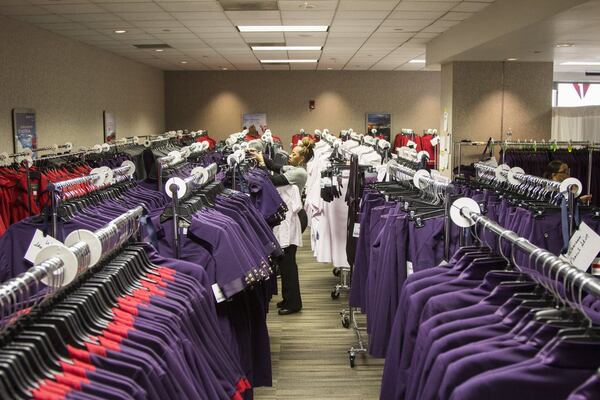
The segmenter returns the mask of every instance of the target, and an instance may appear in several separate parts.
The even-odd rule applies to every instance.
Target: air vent
[[[262,42],[260,43],[248,43],[248,46],[253,47],[257,47],[278,46],[286,46],[286,43],[284,42]]]
[[[166,44],[134,44],[134,46],[140,49],[165,49],[172,48],[170,45]]]
[[[585,75],[588,76],[600,76],[600,72],[587,72],[586,70]]]
[[[279,10],[278,5],[276,0],[219,0],[219,2],[225,11],[267,11],[272,10],[276,11]]]

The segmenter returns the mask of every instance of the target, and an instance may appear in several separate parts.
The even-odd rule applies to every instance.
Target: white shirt
[[[277,186],[277,190],[285,203],[288,209],[285,220],[281,222],[281,224],[273,228],[274,234],[282,248],[285,248],[294,245],[302,248],[302,236],[301,225],[298,213],[302,208],[302,203],[300,193],[298,187],[294,185]]]

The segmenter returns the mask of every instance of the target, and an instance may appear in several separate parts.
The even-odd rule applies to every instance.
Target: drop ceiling
[[[275,11],[272,4],[259,11],[224,11],[222,3],[215,0],[0,0],[0,14],[106,50],[136,61],[166,70],[412,70],[436,70],[439,66],[413,62],[425,58],[425,48],[427,43],[452,27],[472,17],[496,0],[465,1],[455,0],[426,1],[422,0],[277,0]],[[239,33],[236,25],[283,25],[330,25],[328,32],[307,33]],[[323,46],[322,51],[274,51],[254,53],[249,47],[250,43],[274,43],[295,46]],[[318,64],[262,65],[258,57],[272,59],[319,59]],[[134,45],[165,44],[171,46],[158,53],[152,49],[140,49]],[[227,7],[234,3],[261,3],[261,1],[227,1],[222,2]],[[122,34],[117,34],[114,30],[127,30]]]

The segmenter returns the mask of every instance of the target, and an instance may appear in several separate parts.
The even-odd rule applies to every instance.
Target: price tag
[[[51,245],[62,245],[62,243],[51,236],[50,235],[44,236],[42,230],[37,229],[31,241],[24,258],[32,264],[34,264],[36,258],[38,253],[43,249]]]
[[[573,236],[569,242],[568,250],[564,257],[570,263],[580,270],[586,272],[600,251],[600,236],[595,232],[586,224],[582,222],[578,230],[573,235]]]
[[[407,261],[406,266],[407,272],[407,276],[409,276],[414,272],[413,263],[411,261]]]
[[[440,141],[439,136],[436,136],[430,140],[431,145],[434,147],[438,145]]]
[[[354,224],[353,233],[353,237],[354,237],[358,238],[360,233],[360,223],[356,223]]]
[[[217,303],[220,303],[226,300],[225,296],[220,288],[217,283],[216,283],[212,285],[212,287],[213,293],[215,297]]]

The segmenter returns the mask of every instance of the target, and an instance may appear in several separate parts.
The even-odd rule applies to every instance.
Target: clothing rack
[[[97,264],[119,248],[139,231],[140,219],[144,211],[141,205],[117,217],[101,228],[93,232],[86,230],[77,230],[71,233],[65,240],[65,244],[58,244],[45,247],[37,254],[33,267],[16,277],[0,285],[0,325],[0,331],[7,327],[3,324],[14,319],[6,316],[17,316],[25,311],[25,306],[32,307],[38,304],[72,282],[82,273]],[[46,286],[46,291],[39,291],[42,283]]]
[[[190,176],[184,179],[176,177],[171,178],[166,182],[165,191],[168,196],[173,199],[172,207],[174,232],[173,241],[173,246],[175,254],[175,258],[179,259],[180,255],[180,200],[188,196],[193,192],[198,189],[213,181],[218,171],[218,167],[216,163],[212,163],[207,168],[197,167],[192,170]]]
[[[463,227],[469,227],[477,225],[494,233],[501,239],[522,251],[530,259],[535,258],[534,268],[543,275],[551,278],[557,282],[562,279],[565,288],[569,287],[578,292],[580,301],[584,290],[600,298],[600,280],[587,273],[581,271],[559,257],[547,251],[532,244],[531,242],[482,215],[478,204],[470,198],[461,198],[452,203],[451,214],[452,221],[457,225]],[[542,285],[547,284],[542,281]]]
[[[52,236],[56,238],[58,226],[58,208],[62,199],[65,197],[64,189],[78,185],[89,183],[92,184],[95,190],[101,189],[126,179],[130,179],[135,174],[135,164],[128,160],[123,162],[121,167],[110,169],[107,167],[94,168],[89,175],[49,184],[49,190],[51,194],[52,220]],[[77,197],[70,194],[66,198]]]

